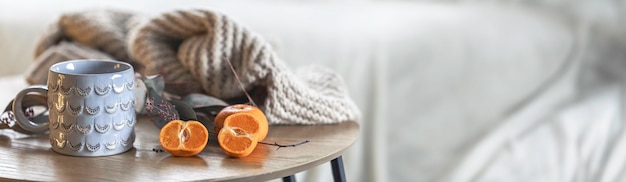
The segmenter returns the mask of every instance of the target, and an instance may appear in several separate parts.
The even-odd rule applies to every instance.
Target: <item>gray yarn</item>
[[[215,12],[203,10],[177,11],[163,14],[145,22],[135,14],[108,10],[93,11],[65,14],[56,25],[58,30],[45,34],[38,47],[36,65],[42,65],[62,61],[59,56],[45,56],[45,51],[60,52],[84,53],[84,59],[102,55],[87,50],[91,49],[121,61],[125,61],[141,66],[144,74],[162,74],[167,82],[185,84],[190,87],[169,88],[181,93],[199,92],[223,99],[242,98],[243,93],[227,62],[231,62],[246,90],[263,90],[262,94],[252,94],[272,124],[311,124],[334,123],[359,120],[360,114],[359,110],[350,98],[340,75],[322,67],[308,67],[292,72],[278,57],[267,42],[259,35],[251,31],[224,15]]]

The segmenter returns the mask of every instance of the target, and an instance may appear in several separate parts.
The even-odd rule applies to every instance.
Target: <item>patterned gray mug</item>
[[[49,136],[52,150],[62,154],[77,156],[103,156],[119,154],[132,148],[135,137],[134,126],[136,122],[134,92],[134,71],[131,65],[123,62],[108,60],[73,60],[54,64],[49,68],[47,86],[41,85],[30,86],[17,94],[13,104],[13,111],[18,124],[24,129],[36,133],[44,132],[50,130]],[[49,122],[37,122],[29,121],[21,108],[24,96],[31,93],[38,93],[42,95],[47,95],[47,99],[49,111]]]

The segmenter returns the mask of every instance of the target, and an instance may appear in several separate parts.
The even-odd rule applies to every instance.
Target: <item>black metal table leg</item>
[[[294,175],[289,175],[291,176],[286,176],[282,178],[283,180],[283,182],[295,182],[296,180]]]
[[[337,182],[346,182],[345,174],[344,169],[343,163],[342,156],[339,156],[331,161],[331,165],[333,174],[334,181]]]

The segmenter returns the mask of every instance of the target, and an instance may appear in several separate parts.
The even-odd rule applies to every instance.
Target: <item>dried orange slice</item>
[[[209,133],[205,126],[201,123],[197,121],[192,121],[173,120],[168,123],[161,129],[159,137],[160,143],[164,150],[175,156],[181,156],[186,157],[195,155],[201,152],[205,147],[207,145]]]
[[[218,134],[218,142],[225,153],[230,156],[235,157],[245,157],[251,154],[256,147],[261,133],[264,139],[267,132],[267,125],[266,121],[261,121],[255,116],[249,113],[235,113],[226,118],[223,123],[223,127]]]
[[[229,117],[234,114],[239,113],[246,113],[253,117],[255,117],[260,127],[257,132],[254,132],[257,139],[257,141],[263,141],[267,135],[268,129],[268,123],[267,119],[262,111],[257,107],[251,105],[243,104],[237,104],[235,105],[227,106],[219,112],[214,121],[215,128],[214,129],[215,132],[219,132],[224,126],[224,121]]]

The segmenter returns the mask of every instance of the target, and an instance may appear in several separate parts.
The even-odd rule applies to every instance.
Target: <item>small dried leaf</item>
[[[210,120],[210,122],[213,122],[218,113],[224,108],[227,106],[206,106],[208,107],[204,107],[194,108],[194,109],[198,114],[198,115],[202,114],[202,115]]]
[[[170,104],[171,102],[175,107],[175,108],[179,115],[179,119],[184,121],[193,120],[198,121],[198,116],[197,118],[196,113],[191,106],[184,102],[175,100],[170,100]]]
[[[196,114],[200,122],[208,128],[213,128],[213,122],[217,114],[220,110],[228,105],[227,103],[220,99],[206,95],[197,93],[193,93],[185,96],[182,101],[188,104],[192,107]]]
[[[147,88],[151,88],[159,95],[163,95],[163,92],[165,87],[165,83],[164,78],[160,75],[150,75],[152,76],[147,76],[144,81],[143,81]]]
[[[185,96],[182,100],[190,105],[194,108],[197,108],[211,106],[227,106],[228,104],[222,100],[217,98],[202,94],[194,93]]]

